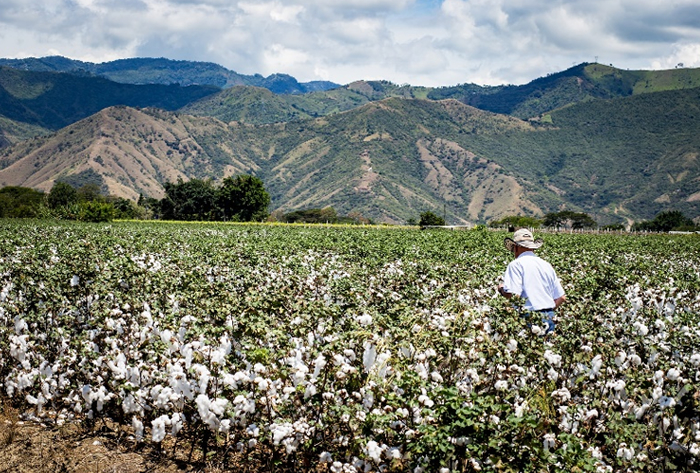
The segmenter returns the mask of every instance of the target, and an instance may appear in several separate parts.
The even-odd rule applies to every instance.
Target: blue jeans
[[[529,319],[531,314],[535,314],[542,317],[542,322],[548,326],[545,331],[545,335],[549,333],[554,332],[556,326],[553,320],[555,313],[555,309],[546,310],[534,311],[524,310],[522,313],[522,317]],[[528,323],[528,327],[531,327],[532,323]]]

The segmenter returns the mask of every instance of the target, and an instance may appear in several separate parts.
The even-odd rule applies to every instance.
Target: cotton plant
[[[697,282],[686,276],[700,267],[696,255],[686,247],[685,258],[655,258],[647,247],[663,251],[653,240],[606,241],[627,251],[587,253],[588,242],[573,236],[553,236],[546,246],[564,281],[571,300],[560,312],[556,338],[545,338],[493,296],[493,288],[508,259],[500,250],[498,234],[451,234],[397,230],[332,232],[320,230],[240,227],[153,227],[146,238],[138,226],[122,225],[108,229],[54,226],[3,235],[0,265],[0,379],[3,395],[22,407],[26,418],[50,422],[120,420],[135,442],[163,443],[169,437],[199,438],[201,447],[233,451],[253,460],[272,455],[282,466],[302,459],[329,471],[433,471],[494,468],[500,462],[515,465],[523,458],[540,465],[585,465],[604,472],[628,468],[651,472],[660,458],[676,467],[695,468],[700,439],[696,395],[700,369]]]

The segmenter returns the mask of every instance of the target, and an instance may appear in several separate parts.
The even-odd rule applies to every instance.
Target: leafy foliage
[[[29,188],[14,186],[0,188],[0,218],[27,218],[36,217],[41,206],[44,202],[45,197],[44,193]]]
[[[423,227],[430,226],[444,226],[446,222],[444,218],[430,211],[426,211],[420,214],[419,226]]]
[[[188,181],[179,180],[175,183],[165,183],[166,196],[160,202],[160,210],[162,218],[168,220],[227,220],[246,221],[263,220],[267,217],[270,198],[261,180],[255,176],[245,175],[225,178],[221,186],[215,186],[211,180],[192,179]]]
[[[265,190],[263,181],[257,177],[249,175],[237,175],[239,176],[225,178],[222,184],[216,193],[216,202],[224,218],[239,221],[263,221],[268,215],[268,209],[270,202],[270,197],[267,191]]]
[[[632,230],[639,231],[645,231],[666,232],[674,230],[695,230],[699,228],[695,223],[681,212],[677,210],[671,210],[658,213],[653,220],[638,222],[633,225]]]
[[[588,214],[584,213],[569,211],[547,213],[542,220],[543,225],[548,227],[557,228],[568,227],[574,229],[597,228],[597,223]]]
[[[518,228],[539,228],[542,224],[542,220],[529,216],[516,215],[514,216],[507,216],[500,219],[489,222],[489,227],[498,228],[507,227],[511,232]]]
[[[193,220],[197,221],[211,220],[215,218],[217,212],[216,205],[216,190],[211,180],[191,179],[185,182],[180,177],[176,183],[166,182],[164,186],[166,196],[161,202],[161,206],[162,218],[166,220]]]
[[[51,209],[55,209],[68,206],[77,202],[78,200],[78,194],[74,187],[65,182],[57,181],[52,188],[48,195],[47,200],[48,204]]]

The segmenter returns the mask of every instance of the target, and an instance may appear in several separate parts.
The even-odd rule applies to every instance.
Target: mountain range
[[[139,194],[162,198],[164,182],[195,177],[219,180],[231,174],[252,173],[263,179],[272,199],[271,210],[287,211],[332,205],[340,213],[356,212],[380,222],[401,223],[428,209],[446,216],[449,223],[483,222],[508,215],[536,215],[564,209],[588,212],[601,223],[625,222],[652,217],[661,210],[677,209],[694,219],[700,217],[700,68],[662,71],[626,71],[595,63],[579,65],[520,86],[480,86],[472,84],[435,88],[401,86],[385,81],[358,81],[342,86],[328,83],[316,84],[314,89],[274,89],[273,81],[251,85],[237,75],[219,66],[205,63],[139,58],[97,65],[60,58],[0,60],[0,185],[19,185],[48,190],[57,179],[76,184],[95,183],[111,194],[137,200]]]

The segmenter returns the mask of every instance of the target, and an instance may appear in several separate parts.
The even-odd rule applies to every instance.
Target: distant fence
[[[540,233],[559,234],[563,233],[570,234],[602,234],[611,235],[615,234],[626,235],[649,235],[672,234],[696,234],[700,235],[700,231],[673,231],[665,232],[643,231],[609,230],[611,229],[577,229],[565,228],[542,227],[538,228],[528,228],[533,233]],[[478,225],[470,224],[464,225],[429,225],[421,226],[421,229],[436,229],[459,230],[467,230],[475,228]],[[508,227],[483,227],[491,231],[505,231]]]

